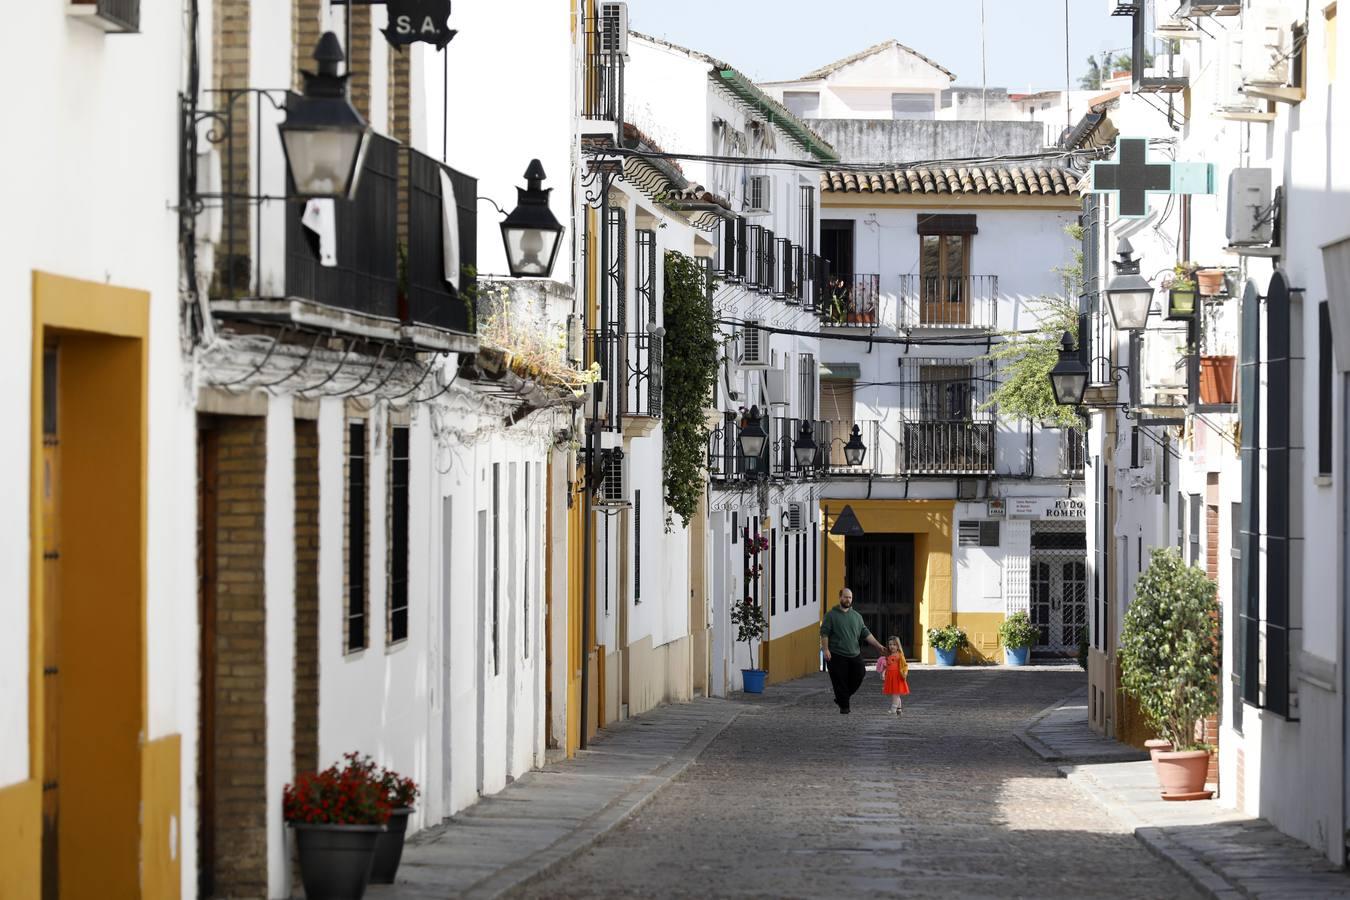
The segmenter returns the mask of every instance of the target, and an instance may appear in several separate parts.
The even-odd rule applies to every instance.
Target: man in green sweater
[[[865,669],[861,654],[861,643],[864,639],[882,655],[886,653],[885,647],[874,638],[866,626],[860,613],[852,608],[853,597],[850,589],[844,587],[840,592],[838,605],[826,612],[820,628],[821,646],[840,714],[850,713],[850,699],[864,681]]]

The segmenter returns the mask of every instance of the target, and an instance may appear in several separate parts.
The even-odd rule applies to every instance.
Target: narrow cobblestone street
[[[1199,897],[1183,876],[1153,856],[1069,782],[1026,750],[1012,733],[1022,721],[1083,685],[1085,676],[1077,669],[914,669],[911,679],[914,691],[899,722],[886,714],[876,675],[870,674],[847,717],[837,714],[822,675],[791,704],[768,704],[740,716],[679,779],[588,851],[511,895],[519,897],[747,896],[1082,897]]]

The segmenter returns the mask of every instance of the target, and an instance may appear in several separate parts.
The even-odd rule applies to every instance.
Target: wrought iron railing
[[[761,456],[751,459],[742,455],[740,449],[741,420],[736,413],[725,413],[722,423],[710,431],[708,441],[708,470],[711,481],[722,482],[753,478],[765,473],[771,478],[779,480],[816,478],[828,476],[869,475],[882,471],[878,454],[880,429],[877,421],[810,420],[816,450],[810,465],[804,468],[797,465],[795,451],[803,422],[808,421],[800,418],[762,416],[760,423],[767,437]],[[856,424],[865,450],[860,465],[849,465],[845,447]]]
[[[839,274],[827,273],[824,279],[818,307],[822,323],[826,325],[845,327],[875,327],[878,323],[880,308],[880,287],[878,274]]]
[[[995,427],[993,422],[955,421],[935,421],[903,422],[901,430],[901,443],[897,467],[901,474],[925,475],[976,474],[993,474],[995,470]]]
[[[618,41],[605,33],[606,23],[599,13],[600,3],[591,3],[591,10],[586,19],[585,34],[585,63],[582,111],[582,118],[614,122],[621,125],[624,111],[624,87],[625,59],[618,49]]]
[[[991,330],[997,327],[998,295],[998,277],[989,275],[936,276],[909,274],[900,277],[901,326],[908,328],[962,328]]]
[[[880,426],[877,420],[826,420],[817,424],[819,436],[815,439],[825,455],[824,461],[826,473],[834,476],[847,475],[867,475],[881,473],[882,467],[879,451]],[[865,452],[859,465],[849,465],[847,446],[852,438],[852,429],[857,426]]]
[[[640,333],[588,332],[585,364],[600,363],[602,371],[614,373],[609,379],[607,420],[614,421],[621,417],[660,418],[662,411],[663,387],[663,334],[658,330]]]

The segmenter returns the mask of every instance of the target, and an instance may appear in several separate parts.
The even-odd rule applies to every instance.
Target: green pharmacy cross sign
[[[1148,195],[1155,193],[1180,194],[1214,194],[1213,165],[1209,163],[1153,162],[1148,161],[1147,138],[1119,138],[1116,160],[1109,162],[1098,162],[1091,164],[1092,193],[1113,193],[1117,195],[1119,216],[1123,218],[1142,218],[1148,214]]]

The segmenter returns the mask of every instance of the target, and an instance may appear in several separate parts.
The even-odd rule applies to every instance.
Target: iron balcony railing
[[[592,3],[585,24],[585,67],[583,91],[582,116],[587,119],[621,123],[624,110],[624,88],[625,58],[619,50],[619,40],[606,29],[611,26],[600,14],[601,3]]]
[[[995,423],[959,420],[955,421],[927,421],[902,423],[898,463],[900,474],[922,475],[993,474],[995,470]]]
[[[662,411],[663,387],[663,337],[658,329],[649,332],[627,333],[592,331],[587,336],[586,366],[598,362],[610,387],[607,396],[609,422],[616,422],[621,418],[660,418]]]
[[[873,327],[878,323],[880,304],[879,274],[839,274],[827,273],[823,281],[823,292],[818,299],[821,320],[824,325],[844,327]]]
[[[909,274],[900,276],[901,325],[906,328],[950,328],[992,330],[997,327],[998,296],[998,277],[989,275],[937,276]]]

